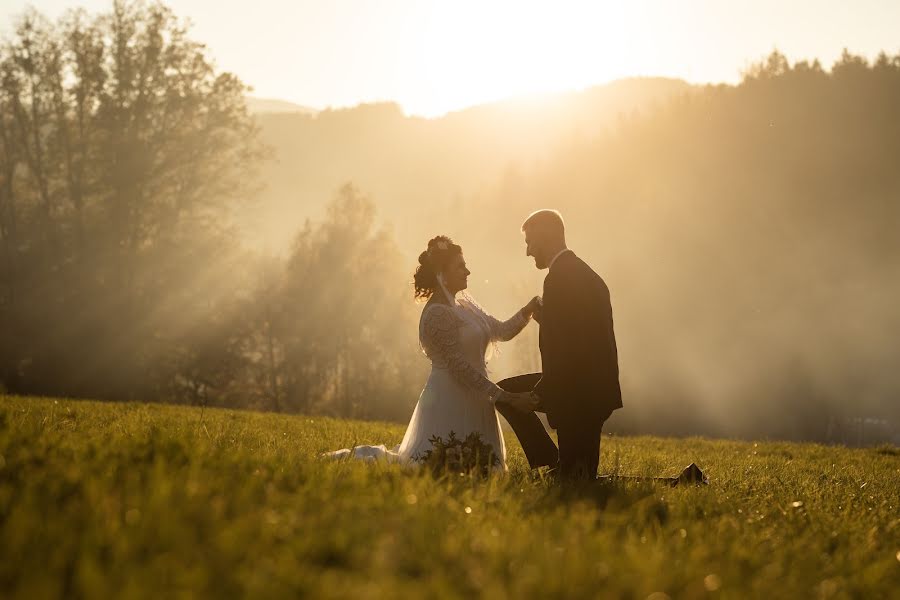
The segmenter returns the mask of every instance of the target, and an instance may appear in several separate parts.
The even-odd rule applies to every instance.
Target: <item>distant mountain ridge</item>
[[[482,188],[498,184],[509,170],[526,171],[575,141],[594,138],[614,129],[619,119],[635,113],[646,112],[696,88],[681,80],[658,78],[637,78],[622,80],[580,91],[513,99],[478,105],[433,119],[405,115],[400,104],[389,102],[313,112],[295,104],[253,99],[252,111],[258,115],[264,141],[274,149],[276,160],[265,166],[262,177],[268,186],[247,221],[267,243],[283,248],[304,218],[315,216],[342,184],[351,181],[378,203],[380,216],[400,226],[410,216],[419,221],[439,223],[448,206],[471,200]]]
[[[298,113],[314,115],[318,110],[291,102],[279,99],[261,98],[247,96],[246,100],[248,111],[253,114],[292,113]]]
[[[514,106],[516,112],[534,112],[551,103],[558,102],[573,108],[580,106],[589,106],[592,101],[601,100],[612,90],[629,93],[646,94],[656,86],[657,91],[670,92],[676,89],[685,91],[693,87],[684,80],[659,77],[637,77],[618,80],[605,84],[590,87],[583,90],[534,94],[515,96],[491,102],[482,103],[451,111],[435,117],[424,117],[420,115],[406,115],[410,118],[426,118],[433,121],[445,119],[455,119],[477,113],[489,113],[507,110]],[[361,103],[352,107],[317,109],[281,99],[246,96],[248,111],[255,114],[276,113],[302,113],[314,116],[321,112],[346,112],[373,105],[394,105],[402,115],[404,111],[399,103],[389,101],[372,103]]]

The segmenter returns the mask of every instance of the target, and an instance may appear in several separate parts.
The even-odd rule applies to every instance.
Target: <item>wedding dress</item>
[[[419,326],[419,338],[422,350],[432,363],[431,372],[419,398],[401,443],[392,449],[383,446],[362,446],[325,453],[332,458],[351,457],[370,460],[383,459],[399,462],[413,462],[421,458],[431,447],[430,439],[435,435],[447,441],[452,431],[459,440],[474,432],[479,433],[483,442],[491,445],[500,461],[499,469],[506,470],[506,450],[498,415],[492,401],[501,390],[488,379],[486,369],[487,354],[495,342],[510,340],[523,330],[530,319],[519,311],[510,319],[501,321],[488,314],[466,294],[459,299],[441,289],[452,304],[430,302],[422,311]]]

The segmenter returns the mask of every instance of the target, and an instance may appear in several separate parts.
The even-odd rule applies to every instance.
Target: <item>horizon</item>
[[[742,72],[777,48],[792,61],[818,59],[826,69],[846,50],[872,61],[881,50],[889,54],[900,51],[891,25],[900,22],[900,5],[871,0],[850,6],[843,3],[826,6],[807,0],[784,7],[776,1],[731,3],[726,9],[711,0],[693,0],[676,7],[657,0],[619,5],[572,2],[547,7],[534,2],[455,3],[451,6],[408,0],[374,3],[344,0],[329,3],[301,2],[286,8],[271,0],[259,0],[251,11],[240,9],[223,10],[208,0],[173,0],[164,3],[193,24],[189,36],[204,44],[220,68],[235,74],[253,88],[250,97],[285,101],[318,111],[384,102],[396,102],[407,116],[434,118],[483,104],[560,93],[577,92],[629,78],[654,77],[680,79],[692,85],[739,83]],[[30,5],[53,20],[70,8],[84,7],[90,14],[110,10],[109,0],[11,0],[2,11],[4,36],[11,32],[13,20]]]
[[[296,107],[297,112],[309,111],[310,116],[315,116],[321,112],[353,110],[360,107],[376,105],[394,105],[398,107],[406,118],[419,118],[429,120],[437,120],[450,115],[497,104],[517,103],[528,104],[549,103],[562,96],[579,94],[629,81],[644,81],[663,80],[684,83],[693,87],[708,85],[736,85],[725,82],[693,83],[677,78],[648,75],[646,76],[627,76],[604,82],[589,85],[583,88],[562,90],[553,92],[526,93],[498,98],[456,108],[444,113],[433,115],[425,115],[408,112],[400,102],[394,99],[388,99],[365,101],[346,105],[317,107],[292,101],[284,98],[260,96],[252,91],[244,96],[248,99],[263,102],[271,102]],[[258,111],[263,113],[272,112],[295,112],[291,109],[283,111]]]

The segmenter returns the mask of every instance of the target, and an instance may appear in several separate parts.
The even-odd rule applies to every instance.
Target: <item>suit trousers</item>
[[[559,448],[555,445],[536,413],[531,411],[522,411],[502,402],[497,402],[496,408],[512,427],[522,446],[531,468],[546,466],[554,468],[560,478],[576,480],[595,479],[597,475],[602,429],[605,419],[566,420],[558,424],[557,428]]]
[[[559,461],[558,470],[560,478],[576,480],[592,480],[596,478],[599,464],[600,447],[602,435],[602,427],[605,421],[592,421],[588,418],[581,421],[564,422],[560,423],[557,428],[559,448]]]

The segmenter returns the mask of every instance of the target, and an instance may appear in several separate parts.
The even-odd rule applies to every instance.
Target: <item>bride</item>
[[[419,340],[424,353],[432,362],[431,372],[418,401],[402,441],[398,447],[388,451],[384,446],[363,446],[326,453],[330,457],[385,458],[402,462],[419,460],[431,446],[430,439],[435,435],[447,441],[452,431],[461,440],[474,431],[479,433],[483,442],[492,446],[502,468],[506,471],[506,451],[495,403],[499,401],[511,402],[519,395],[504,391],[488,379],[486,371],[486,353],[493,342],[510,340],[523,330],[539,307],[540,299],[536,297],[506,321],[501,321],[488,314],[465,293],[469,272],[461,248],[444,235],[429,240],[427,249],[419,256],[419,263],[414,278],[415,298],[427,300],[419,321]]]

